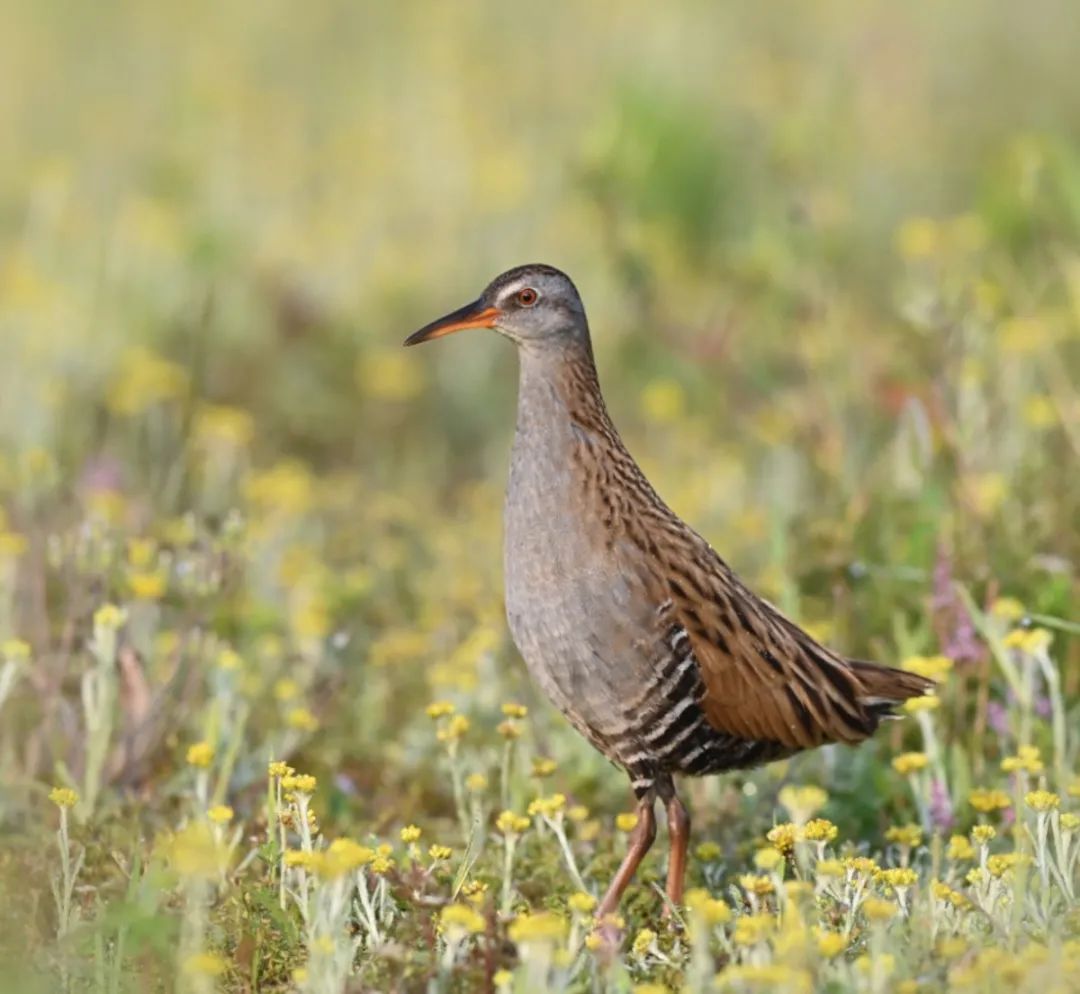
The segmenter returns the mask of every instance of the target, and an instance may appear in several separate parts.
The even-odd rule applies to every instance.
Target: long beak
[[[465,329],[482,327],[489,328],[493,327],[500,311],[494,306],[483,307],[482,301],[477,300],[425,326],[408,337],[404,342],[404,346],[411,346],[432,340]]]

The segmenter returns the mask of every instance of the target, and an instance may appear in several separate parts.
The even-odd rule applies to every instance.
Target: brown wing
[[[750,591],[700,537],[687,529],[673,546],[670,532],[652,545],[655,552],[666,548],[671,554],[654,557],[658,594],[669,600],[672,619],[686,631],[706,689],[701,704],[709,723],[718,731],[748,739],[778,742],[794,750],[814,747],[830,741],[853,743],[869,736],[894,703],[929,692],[933,684],[913,674],[865,663],[850,663],[823,646]]]

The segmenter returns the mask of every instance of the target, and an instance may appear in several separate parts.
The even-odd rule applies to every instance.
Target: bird
[[[577,730],[630,778],[638,815],[624,858],[597,909],[597,917],[611,916],[655,839],[657,801],[665,807],[669,841],[665,914],[682,905],[691,819],[676,790],[676,779],[754,767],[829,743],[855,744],[869,737],[903,700],[932,693],[933,683],[914,673],[848,658],[823,645],[746,586],[727,563],[660,498],[624,445],[602,397],[585,309],[577,289],[565,272],[545,264],[514,267],[493,280],[476,300],[420,328],[403,343],[409,347],[473,327],[491,329],[514,342],[519,359],[517,415],[503,515],[505,607],[510,633],[532,679]]]

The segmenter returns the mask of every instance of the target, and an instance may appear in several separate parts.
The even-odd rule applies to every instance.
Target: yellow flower
[[[528,710],[526,706],[512,702],[508,702],[503,704],[501,708],[502,714],[508,718],[512,718],[521,719],[527,716]]]
[[[832,842],[838,837],[838,829],[836,825],[827,819],[816,818],[811,820],[802,828],[802,837],[809,841],[822,842]]]
[[[517,835],[525,831],[531,823],[529,818],[505,809],[498,817],[496,821],[496,826],[501,833],[508,836]]]
[[[767,963],[763,964],[735,964],[727,966],[715,979],[721,990],[744,991],[763,991],[784,992],[784,994],[809,994],[812,988],[812,978],[806,970],[798,969],[782,963]]]
[[[892,764],[895,771],[901,775],[908,776],[925,769],[928,764],[928,758],[924,752],[907,752],[894,757]]]
[[[1071,812],[1067,812],[1060,815],[1060,827],[1065,833],[1072,832],[1080,828],[1080,815]]]
[[[268,765],[268,776],[280,778],[285,777],[295,772],[292,768],[282,761],[270,761]]]
[[[559,792],[549,797],[540,797],[531,802],[528,808],[529,816],[541,815],[553,818],[564,809],[566,802],[565,796]]]
[[[1001,877],[1008,871],[1018,866],[1025,865],[1030,861],[1030,857],[1018,852],[992,855],[987,860],[987,868],[994,878]]]
[[[485,930],[485,918],[475,910],[467,905],[458,903],[445,907],[440,914],[440,922],[443,932],[450,934],[456,932],[462,936],[469,934],[478,934]]]
[[[617,815],[615,819],[615,824],[617,829],[622,832],[627,833],[631,832],[638,824],[638,814],[631,812],[624,812]]]
[[[887,829],[885,836],[888,841],[912,848],[918,847],[922,840],[922,831],[919,825],[912,824],[901,826],[892,826]]]
[[[1025,803],[1033,810],[1040,813],[1044,813],[1056,809],[1060,807],[1061,800],[1060,795],[1041,789],[1028,792],[1025,796]]]
[[[844,861],[846,868],[861,876],[872,876],[878,871],[878,867],[874,860],[868,857],[849,857]]]
[[[863,911],[868,921],[875,922],[884,922],[893,918],[897,912],[898,908],[894,902],[874,897],[868,897],[862,904]]]
[[[437,732],[437,739],[442,742],[455,742],[462,738],[468,731],[470,727],[470,720],[463,715],[457,714],[452,714],[446,725]]]
[[[532,760],[532,776],[539,778],[545,778],[553,774],[557,768],[557,764],[553,759],[542,757],[537,757]]]
[[[136,415],[156,404],[180,399],[187,394],[189,383],[188,375],[182,367],[141,347],[129,349],[122,357],[118,372],[106,394],[106,404],[113,413],[123,416]]]
[[[518,739],[522,733],[521,727],[515,722],[511,720],[505,720],[497,725],[497,731],[500,736],[509,740]]]
[[[513,975],[511,971],[504,968],[495,972],[492,979],[496,988],[509,988],[513,980]]]
[[[730,907],[721,899],[711,897],[704,888],[694,888],[686,892],[684,899],[685,906],[704,921],[709,926],[723,924],[731,920],[732,914]]]
[[[208,810],[207,815],[211,822],[218,824],[226,824],[230,822],[234,816],[233,810],[230,806],[224,805],[215,805]]]
[[[164,594],[166,590],[166,578],[162,572],[155,571],[153,572],[131,572],[127,578],[128,586],[133,597],[138,600],[159,600]]]
[[[913,886],[918,882],[918,876],[915,870],[909,867],[895,867],[881,870],[878,877],[881,882],[895,889],[902,889]]]
[[[1048,648],[1052,641],[1052,636],[1050,632],[1043,628],[1026,629],[1022,628],[1016,628],[1009,632],[1003,639],[1003,644],[1008,648],[1019,650],[1030,655],[1034,655]]]
[[[243,665],[242,657],[234,650],[228,647],[224,647],[219,651],[216,661],[218,668],[226,672],[234,672],[242,669]]]
[[[190,765],[199,768],[206,768],[210,766],[213,761],[215,753],[214,749],[208,742],[202,741],[192,745],[187,749],[186,756],[186,762]]]
[[[802,836],[802,830],[791,822],[777,825],[770,829],[766,836],[767,841],[775,848],[781,852],[787,854],[793,851],[796,843]]]
[[[1028,397],[1024,400],[1022,411],[1023,419],[1027,425],[1037,430],[1051,427],[1058,423],[1058,413],[1052,398],[1044,394],[1035,394]]]
[[[950,838],[946,852],[947,859],[957,861],[974,859],[976,854],[974,849],[967,837],[963,835],[955,834]]]
[[[19,664],[24,663],[29,660],[31,653],[31,646],[26,642],[19,639],[7,639],[0,648],[0,654],[5,661]]]
[[[166,852],[173,867],[180,876],[198,879],[208,879],[220,872],[226,854],[204,821],[194,821],[173,836],[168,841]]]
[[[273,692],[276,699],[280,702],[285,703],[297,697],[300,692],[299,684],[293,679],[288,677],[284,677],[277,680],[274,685]]]
[[[488,889],[488,885],[481,881],[473,880],[463,886],[461,890],[462,895],[472,904],[477,906],[483,904]]]
[[[97,609],[93,619],[95,629],[110,631],[116,631],[126,622],[126,611],[112,604],[106,604]]]
[[[773,892],[775,888],[772,879],[767,876],[762,876],[751,874],[744,874],[739,876],[738,880],[740,885],[747,893],[759,896],[764,896]]]
[[[977,825],[972,829],[971,836],[974,842],[981,846],[988,845],[996,836],[996,830],[993,826],[987,825]]]
[[[780,790],[778,797],[779,802],[788,812],[793,822],[800,824],[804,823],[825,805],[828,799],[827,793],[820,787],[813,785],[800,786],[788,785]]]
[[[325,879],[336,879],[361,867],[373,863],[377,856],[374,850],[347,838],[340,838],[332,841],[325,851],[315,854],[316,858],[313,863],[313,868],[317,874]]]
[[[755,866],[759,869],[768,872],[773,870],[783,863],[784,859],[783,854],[776,849],[771,847],[767,847],[759,850],[755,853],[754,860]]]
[[[306,707],[291,708],[286,717],[286,723],[291,728],[306,732],[312,732],[318,729],[318,721],[314,714]]]
[[[815,871],[817,876],[826,878],[842,876],[844,871],[843,863],[839,860],[835,859],[824,859],[818,861],[815,867]]]
[[[721,854],[721,848],[715,841],[707,841],[699,844],[696,848],[695,853],[698,859],[704,862],[711,862],[717,860]]]
[[[488,785],[488,778],[482,773],[477,772],[471,774],[466,778],[465,783],[466,788],[471,792],[476,793],[481,793],[487,789]]]
[[[190,956],[184,960],[182,969],[185,974],[189,975],[211,977],[218,977],[224,974],[227,969],[227,964],[223,958],[215,954],[207,952],[203,952]]]
[[[546,943],[555,944],[564,938],[567,928],[565,920],[550,912],[520,914],[509,926],[508,937],[517,944],[530,943]]]
[[[571,822],[578,823],[584,822],[589,817],[589,810],[585,805],[574,805],[567,809],[567,817]]]
[[[820,955],[829,959],[836,957],[845,951],[848,946],[848,939],[843,933],[829,931],[819,931],[817,938],[818,950]]]
[[[641,393],[641,405],[649,420],[663,424],[670,424],[680,420],[685,412],[685,394],[681,385],[671,378],[661,378],[649,382]]]
[[[452,855],[452,848],[444,845],[434,844],[429,847],[429,856],[434,862],[443,861],[450,859]]]
[[[226,405],[202,404],[195,413],[193,432],[195,443],[205,449],[221,446],[237,449],[248,446],[254,435],[255,424],[252,415],[242,409]]]
[[[989,813],[1007,808],[1012,804],[1008,794],[1001,789],[975,788],[968,794],[968,801],[971,806],[981,813]]]
[[[401,829],[400,834],[401,841],[408,844],[415,843],[421,837],[422,831],[418,826],[411,824]]]
[[[655,932],[647,928],[640,929],[635,937],[631,947],[633,954],[640,957],[646,955],[652,945],[656,940],[657,936]]]
[[[292,774],[282,778],[282,787],[287,791],[294,791],[298,793],[309,795],[314,793],[317,785],[317,780],[313,775],[297,774]]]
[[[1026,612],[1022,603],[1015,598],[1007,597],[999,597],[991,604],[990,611],[991,615],[1002,620],[1015,622],[1022,618]]]
[[[902,703],[902,707],[905,712],[909,714],[932,711],[938,709],[941,703],[940,698],[931,695],[927,695],[908,699]]]
[[[49,794],[49,800],[61,808],[72,808],[77,804],[79,799],[76,791],[67,787],[53,787]]]
[[[736,919],[732,937],[735,944],[743,946],[751,946],[762,942],[772,932],[774,925],[774,918],[768,914],[756,914],[754,915],[743,915]]]
[[[902,661],[901,668],[906,671],[914,673],[925,678],[939,682],[945,678],[953,668],[953,660],[943,655],[928,656],[917,655],[908,657]]]
[[[904,221],[897,230],[895,240],[897,249],[902,257],[911,261],[930,259],[942,249],[944,239],[939,222],[927,217],[913,217]]]
[[[595,909],[597,905],[597,899],[592,895],[582,891],[579,891],[570,896],[568,903],[569,908],[573,911],[580,914],[585,915],[591,914]]]
[[[1043,771],[1044,766],[1040,758],[1040,753],[1038,747],[1030,746],[1020,746],[1016,755],[1005,757],[1001,763],[1001,771],[1006,772],[1014,772],[1023,771],[1028,773],[1037,774]]]

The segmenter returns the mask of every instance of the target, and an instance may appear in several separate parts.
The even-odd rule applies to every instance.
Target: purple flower
[[[932,825],[938,830],[945,831],[950,830],[954,822],[952,803],[945,782],[941,779],[936,777],[931,780],[930,791],[929,814]]]
[[[1005,736],[1009,734],[1010,728],[1007,710],[1002,704],[996,701],[989,701],[987,705],[987,721],[989,726],[994,733],[1000,736]]]

